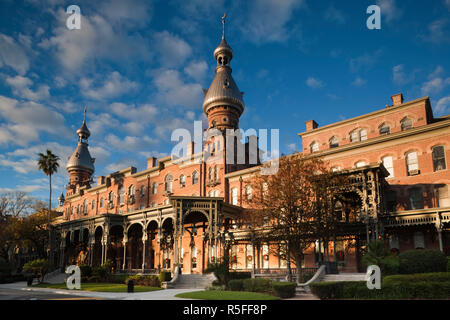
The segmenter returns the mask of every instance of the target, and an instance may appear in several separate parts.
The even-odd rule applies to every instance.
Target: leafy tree
[[[217,262],[213,263],[209,263],[207,268],[204,273],[214,273],[220,285],[227,285],[229,278],[229,259],[227,255],[224,256],[224,257]]]
[[[368,266],[371,265],[375,265],[379,266],[381,270],[383,275],[387,275],[394,274],[398,273],[398,269],[400,264],[398,257],[396,256],[387,249],[383,241],[373,241],[368,244],[368,249],[367,253],[363,257],[363,263]]]
[[[39,283],[43,283],[44,277],[48,271],[50,267],[50,264],[48,260],[44,259],[36,259],[25,264],[23,268],[23,271],[32,273],[36,276],[40,275],[40,278]]]
[[[51,178],[53,174],[57,172],[59,165],[58,161],[61,159],[58,156],[54,155],[50,149],[47,149],[45,154],[39,152],[38,168],[46,174],[49,178],[49,195],[48,218],[48,225],[49,239],[51,239],[51,228],[50,224],[51,214],[51,205],[52,189]],[[51,240],[49,245],[50,247],[50,262],[53,258],[53,250]]]
[[[339,223],[339,218],[335,213],[334,203],[337,196],[347,184],[347,178],[343,175],[337,174],[330,171],[325,162],[317,158],[305,157],[301,153],[279,158],[279,170],[274,175],[256,175],[250,184],[252,190],[251,197],[247,196],[246,201],[249,205],[247,223],[253,231],[256,242],[282,244],[278,246],[270,246],[275,254],[283,255],[287,259],[288,265],[292,262],[297,266],[297,281],[301,282],[303,278],[302,267],[305,251],[318,239],[326,239],[335,233]]]

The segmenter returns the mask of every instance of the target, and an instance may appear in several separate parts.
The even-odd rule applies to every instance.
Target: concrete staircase
[[[182,289],[196,289],[194,288],[203,289],[207,287],[207,286],[211,286],[213,281],[217,279],[216,278],[213,273],[209,274],[205,274],[207,275],[199,274],[182,274],[178,276],[178,281],[171,286],[170,285],[171,288]]]
[[[63,273],[62,273],[60,269],[56,269],[56,270],[52,272],[45,275],[44,278],[44,282],[53,284],[64,283],[66,280],[68,276],[67,274]]]
[[[319,280],[320,282],[341,281],[365,281],[365,278],[366,274],[364,273],[341,273],[339,274],[326,274]]]

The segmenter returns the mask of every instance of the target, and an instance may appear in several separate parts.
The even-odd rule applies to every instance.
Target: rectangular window
[[[432,152],[433,164],[434,171],[445,170],[446,168],[445,158],[444,147],[442,146],[438,146],[434,147]]]
[[[388,179],[389,178],[395,177],[394,176],[393,160],[392,156],[387,156],[382,159],[383,163],[384,166],[389,173]]]
[[[423,209],[423,201],[422,190],[419,188],[412,188],[414,189],[409,189],[409,193],[410,207],[412,210],[419,209]]]
[[[450,207],[449,188],[449,186],[448,185],[444,185],[442,186],[438,186],[436,189],[437,196],[438,202],[438,207]]]
[[[406,158],[408,175],[418,174],[418,169],[419,169],[418,165],[418,161],[417,152],[411,152],[407,154]]]

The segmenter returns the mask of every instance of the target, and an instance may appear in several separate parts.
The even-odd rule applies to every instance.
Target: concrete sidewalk
[[[15,282],[17,283],[4,284],[0,284],[0,288],[4,288],[27,291],[50,292],[60,294],[65,294],[69,296],[73,295],[87,297],[91,297],[115,300],[190,300],[188,299],[178,298],[174,295],[181,293],[195,291],[200,291],[200,289],[165,289],[156,291],[135,293],[109,292],[96,292],[77,290],[56,289],[46,288],[28,287],[26,282]]]

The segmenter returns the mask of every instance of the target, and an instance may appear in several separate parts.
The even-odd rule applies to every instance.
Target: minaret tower
[[[91,181],[91,177],[95,170],[94,165],[95,159],[91,157],[88,148],[88,139],[90,135],[90,132],[86,124],[86,112],[87,110],[85,106],[84,113],[84,118],[83,122],[81,126],[76,132],[79,138],[77,146],[71,157],[70,156],[67,163],[66,168],[69,173],[69,189],[70,187],[74,193],[78,187],[85,186],[89,186]]]
[[[239,118],[244,110],[243,92],[239,90],[232,76],[232,70],[230,67],[230,62],[233,57],[233,51],[226,41],[225,36],[225,23],[226,13],[222,18],[223,29],[222,40],[218,47],[214,51],[214,57],[217,62],[216,74],[208,90],[203,89],[205,95],[203,105],[203,110],[208,118],[208,128],[216,128],[222,131],[229,129],[237,129],[239,126]]]

